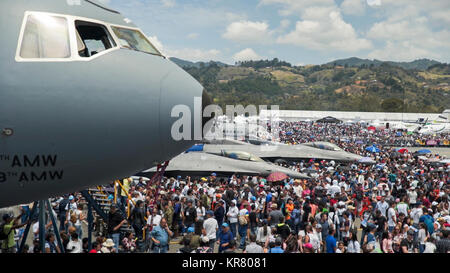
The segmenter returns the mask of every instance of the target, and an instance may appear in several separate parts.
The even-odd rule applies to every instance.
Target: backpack
[[[58,209],[59,209],[59,213],[62,214],[66,212],[66,206],[68,205],[69,201],[67,199],[63,199],[60,203]]]
[[[242,225],[246,225],[248,224],[247,220],[245,216],[239,216],[239,224]]]
[[[4,231],[4,226],[7,224],[5,223],[1,225],[0,228],[0,241],[3,240],[9,239],[8,238],[13,229],[9,229],[11,230],[6,234]]]

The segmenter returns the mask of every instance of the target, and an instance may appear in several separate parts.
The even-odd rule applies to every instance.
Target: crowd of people
[[[310,174],[311,179],[303,180],[286,179],[278,182],[268,182],[264,177],[236,175],[221,177],[214,173],[207,177],[166,177],[151,183],[145,179],[124,179],[121,187],[117,187],[117,203],[112,202],[108,216],[106,233],[98,236],[89,250],[87,239],[81,228],[87,217],[79,195],[69,195],[53,200],[53,212],[58,220],[62,243],[66,252],[79,253],[143,252],[164,253],[171,251],[182,253],[231,253],[235,252],[258,253],[450,253],[449,176],[450,165],[426,159],[410,152],[398,153],[393,147],[385,146],[394,133],[390,129],[369,133],[358,125],[349,126],[330,124],[316,126],[302,123],[282,123],[281,141],[290,144],[322,140],[333,142],[347,151],[373,158],[377,164],[347,163],[312,159],[291,164],[287,167]],[[21,232],[10,232],[21,229],[28,223],[26,215],[31,208],[23,208],[23,214],[15,218],[11,215],[3,216],[4,224],[0,230],[8,237],[2,243],[3,252],[14,252],[20,241]],[[24,252],[60,252],[51,222],[46,225],[45,250],[40,249],[38,223],[33,217],[28,217],[34,221],[33,228],[34,237],[33,245],[25,248]],[[379,152],[366,151],[367,143],[379,145]],[[362,137],[366,142],[353,141]],[[131,208],[127,214],[128,203]]]
[[[354,123],[350,124],[346,123],[319,123],[313,122],[299,121],[297,122],[281,122],[278,124],[280,132],[280,138],[282,142],[294,144],[317,141],[328,141],[332,140],[339,142],[350,143],[350,142],[367,145],[373,143],[385,146],[398,146],[409,147],[423,144],[427,145],[430,141],[434,141],[434,146],[450,147],[449,143],[450,139],[448,133],[438,133],[434,135],[422,135],[415,133],[393,129],[379,129],[364,123]]]

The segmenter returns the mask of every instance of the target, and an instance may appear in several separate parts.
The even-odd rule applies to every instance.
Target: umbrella
[[[368,129],[369,130],[374,131],[377,129],[373,126],[369,126]]]
[[[293,133],[294,132],[290,131],[285,134],[287,135],[292,135]]]
[[[426,143],[426,145],[431,146],[437,145],[437,142],[434,140],[428,140]]]
[[[267,177],[267,181],[270,182],[276,182],[281,181],[289,177],[285,174],[280,172],[274,172],[276,173],[272,173]]]
[[[373,159],[369,157],[364,157],[360,159],[357,161],[360,163],[374,163]]]
[[[404,153],[408,153],[408,150],[406,148],[402,148],[398,150],[398,152],[404,154]]]
[[[375,146],[369,146],[371,147],[367,147],[365,150],[373,153],[377,153],[380,152],[380,149]]]
[[[354,143],[357,144],[362,144],[365,143],[361,140],[358,140]]]
[[[418,156],[418,159],[425,160],[429,159],[428,158],[424,156]]]
[[[415,153],[420,154],[427,154],[431,153],[431,151],[427,149],[423,149],[419,150]]]

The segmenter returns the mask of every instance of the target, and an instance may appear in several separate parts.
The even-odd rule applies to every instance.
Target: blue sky
[[[351,57],[398,61],[410,61],[420,58],[434,59],[443,62],[450,62],[450,1],[446,0],[421,1],[417,0],[101,0],[130,19],[144,31],[161,51],[167,55],[193,61],[205,61],[214,60],[233,64],[235,61],[278,57],[295,65],[320,64],[337,59]]]

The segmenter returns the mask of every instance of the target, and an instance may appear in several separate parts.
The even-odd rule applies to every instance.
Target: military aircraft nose
[[[202,113],[204,108],[211,103],[211,99],[200,83],[199,83],[186,72],[171,62],[172,67],[169,73],[161,80],[160,113],[160,133],[161,143],[165,156],[165,161],[181,153],[203,138],[203,126],[209,119],[203,117]]]

